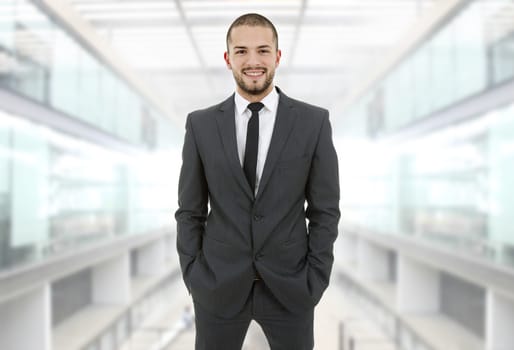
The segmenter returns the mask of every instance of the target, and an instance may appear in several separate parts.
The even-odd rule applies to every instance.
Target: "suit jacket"
[[[338,233],[339,207],[339,185],[337,156],[333,145],[328,111],[290,98],[279,90],[280,96],[274,128],[258,191],[255,196],[248,183],[238,157],[235,126],[234,95],[220,104],[188,114],[183,151],[183,161],[179,182],[179,208],[176,213],[177,227],[177,247],[184,280],[195,302],[217,315],[230,317],[242,309],[251,291],[256,271],[277,299],[290,311],[299,313],[315,307],[328,284],[333,261],[333,244]]]

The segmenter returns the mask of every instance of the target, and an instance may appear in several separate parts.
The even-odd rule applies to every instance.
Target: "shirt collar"
[[[270,93],[263,98],[260,102],[264,104],[264,108],[265,108],[275,114],[276,112],[279,100],[279,95],[276,89],[277,88],[273,88]],[[244,114],[247,109],[247,107],[250,102],[243,98],[236,90],[234,97],[235,104],[236,110],[236,115],[239,116],[245,115]]]

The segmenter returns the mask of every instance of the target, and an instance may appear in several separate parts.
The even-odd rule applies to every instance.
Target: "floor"
[[[334,282],[325,293],[315,312],[315,350],[351,350],[350,341],[351,336],[355,350],[396,350],[396,348],[388,338],[369,321],[363,318],[362,311],[358,306],[353,304],[346,298],[342,289]],[[191,300],[180,278],[169,287],[169,294],[175,296],[158,308],[158,312],[151,316],[141,329],[133,334],[120,350],[194,350],[194,326],[188,328],[185,324],[189,317],[186,308],[191,306]],[[242,350],[270,350],[262,331],[256,323],[252,322],[249,329]],[[344,324],[344,341],[342,340],[341,331]]]

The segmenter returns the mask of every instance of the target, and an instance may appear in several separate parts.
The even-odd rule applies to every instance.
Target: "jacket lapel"
[[[219,132],[225,153],[228,159],[229,164],[234,176],[244,192],[251,198],[253,199],[253,195],[240,163],[237,149],[237,145],[235,125],[235,113],[234,94],[220,105],[219,113],[216,116],[217,123]]]
[[[256,199],[258,199],[265,188],[267,184],[283,148],[287,141],[294,125],[295,115],[291,101],[281,90],[277,88],[280,95],[276,118],[271,141],[261,178]]]

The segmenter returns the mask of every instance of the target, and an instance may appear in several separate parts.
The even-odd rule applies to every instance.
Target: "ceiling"
[[[183,118],[192,110],[205,107],[226,98],[235,89],[231,73],[225,66],[223,59],[226,31],[232,21],[240,15],[249,12],[261,13],[273,21],[279,33],[279,46],[282,51],[282,60],[276,74],[276,83],[290,96],[329,108],[348,93],[401,39],[426,10],[430,9],[437,0],[213,0],[68,0],[82,17],[91,24],[129,66],[133,68],[154,92],[160,96],[178,116]]]

